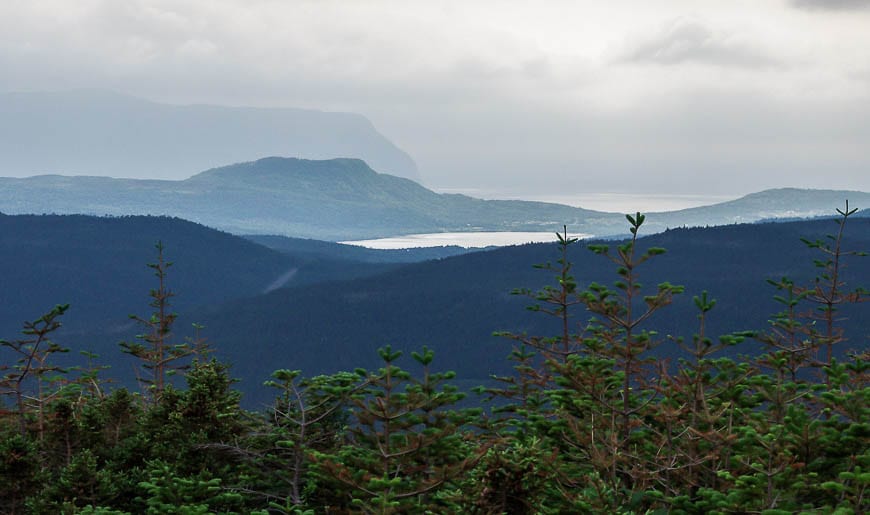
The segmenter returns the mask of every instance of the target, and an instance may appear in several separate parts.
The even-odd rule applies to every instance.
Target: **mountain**
[[[480,200],[460,195],[437,194],[408,179],[377,173],[359,159],[310,160],[272,157],[208,170],[183,181],[117,179],[98,177],[39,176],[20,179],[0,178],[0,197],[3,201],[2,211],[8,214],[27,213],[78,213],[102,215],[146,214],[176,216],[238,234],[274,234],[334,241],[401,234],[479,229],[500,230],[550,230],[567,223],[573,228],[605,227],[607,221],[619,221],[621,216],[538,202]]]
[[[502,248],[400,267],[384,275],[346,281],[334,281],[281,289],[196,313],[194,318],[208,327],[208,332],[220,354],[233,363],[239,377],[264,377],[277,364],[311,374],[378,365],[375,349],[386,344],[408,351],[427,345],[435,350],[439,367],[458,371],[460,378],[485,382],[490,374],[507,372],[510,341],[492,335],[497,330],[553,336],[561,331],[557,320],[525,309],[533,300],[509,294],[515,287],[536,289],[554,282],[553,273],[532,268],[533,263],[554,262],[558,257],[554,243]],[[665,335],[689,339],[698,329],[693,297],[706,290],[719,301],[706,322],[711,337],[739,330],[761,330],[781,307],[772,297],[778,292],[765,282],[787,276],[799,283],[811,281],[817,272],[812,260],[821,255],[804,245],[799,238],[822,239],[837,228],[830,219],[801,222],[733,225],[708,228],[675,229],[640,239],[639,248],[664,247],[669,251],[638,269],[647,290],[664,281],[686,286],[686,293],[676,298],[674,304],[652,318],[648,327],[660,332],[662,344],[654,353],[660,359],[674,359],[682,353]],[[594,281],[608,285],[620,278],[605,258],[589,252],[583,242],[572,247],[569,257],[574,263],[573,273],[582,288]],[[870,342],[870,320],[866,304],[842,307],[840,313],[852,339],[846,347],[865,350]],[[870,250],[870,219],[850,219],[844,242],[844,249]],[[843,280],[852,288],[870,285],[870,266],[860,257],[844,258]],[[751,340],[733,349],[736,354],[757,354],[760,343]],[[257,354],[271,357],[268,364],[250,358],[250,348],[242,342],[256,344]],[[573,321],[584,324],[588,316],[578,309]]]
[[[145,263],[154,261],[154,241],[163,240],[167,260],[173,261],[168,280],[179,319],[174,329],[178,339],[191,334],[191,323],[201,324],[219,359],[230,361],[250,402],[262,401],[260,385],[275,368],[301,369],[308,374],[377,366],[376,348],[388,344],[409,351],[425,345],[436,350],[438,367],[456,370],[462,380],[479,383],[508,370],[511,341],[491,335],[498,330],[549,335],[559,333],[558,321],[524,309],[532,300],[509,293],[515,288],[537,289],[553,282],[554,273],[533,268],[532,264],[557,260],[555,244],[524,245],[470,253],[417,263],[366,263],[341,257],[341,245],[323,244],[321,254],[282,254],[246,240],[182,220],[152,217],[0,216],[0,328],[0,338],[14,339],[23,320],[36,318],[56,303],[72,304],[54,340],[69,347],[97,352],[114,370],[109,377],[124,377],[130,365],[116,347],[119,341],[132,339],[138,330],[127,314],[149,315],[148,292],[156,283]],[[690,337],[698,328],[692,297],[707,289],[719,302],[707,321],[711,336],[744,329],[763,329],[779,306],[772,298],[776,291],[764,281],[788,276],[799,282],[809,281],[817,272],[811,260],[820,256],[798,239],[822,239],[837,228],[829,219],[798,222],[734,225],[706,228],[674,229],[640,239],[640,247],[666,247],[668,252],[637,269],[648,288],[664,281],[686,285],[686,293],[650,320],[650,328],[659,331],[664,343],[654,352],[659,359],[675,359],[680,353],[666,335]],[[588,251],[584,241],[571,247],[574,274],[582,288],[594,281],[609,284],[618,278],[609,261]],[[866,349],[870,339],[870,323],[865,304],[841,309],[852,338],[848,346]],[[870,218],[849,219],[844,249],[870,250]],[[870,285],[870,267],[860,257],[846,258],[842,278],[851,287]],[[758,342],[747,342],[734,350],[744,354],[758,353]],[[585,323],[587,316],[578,309],[574,322]]]
[[[115,328],[128,325],[127,314],[149,312],[148,291],[156,286],[153,272],[145,265],[156,260],[155,243],[163,241],[166,260],[173,262],[168,274],[171,288],[178,293],[171,303],[183,313],[200,304],[217,304],[236,298],[263,293],[277,280],[299,265],[297,260],[244,239],[179,219],[140,216],[132,217],[105,218],[77,215],[60,216],[0,215],[0,302],[0,329],[4,338],[13,337],[23,321],[35,319],[56,303],[69,303],[73,306],[63,320],[68,329],[79,332],[91,332],[105,324]]]
[[[56,304],[68,303],[72,306],[62,319],[63,327],[55,336],[55,341],[74,350],[63,363],[78,364],[78,350],[94,351],[101,355],[100,362],[112,365],[112,377],[126,377],[130,362],[118,349],[118,341],[131,341],[142,328],[128,318],[133,313],[147,318],[152,311],[148,294],[157,284],[152,271],[145,265],[156,260],[155,242],[163,242],[165,259],[171,262],[166,283],[175,294],[171,301],[172,309],[179,314],[173,333],[176,343],[194,335],[195,313],[209,310],[233,300],[254,297],[287,286],[346,280],[386,273],[401,266],[397,261],[424,259],[422,254],[413,257],[402,251],[377,251],[327,242],[291,242],[301,250],[295,251],[287,246],[279,252],[245,239],[176,218],[142,216],[100,217],[80,215],[0,215],[0,324],[0,339],[18,339],[23,321],[36,319]],[[0,347],[0,365],[15,360],[4,347]],[[348,259],[358,254],[368,261]],[[453,248],[442,252],[468,252]]]
[[[0,338],[10,338],[16,334],[25,320],[33,320],[57,303],[69,303],[73,306],[64,318],[66,330],[82,334],[92,334],[103,329],[115,331],[130,327],[127,314],[148,312],[148,291],[156,286],[153,272],[145,265],[156,260],[155,244],[160,240],[165,248],[165,258],[173,263],[168,272],[170,287],[178,294],[171,301],[187,325],[186,314],[198,306],[216,306],[234,299],[251,297],[282,287],[366,277],[387,272],[399,266],[402,255],[396,250],[396,259],[355,260],[348,257],[364,249],[331,243],[297,245],[308,250],[274,250],[240,237],[175,218],[141,216],[99,217],[80,215],[0,215],[0,312]]]
[[[362,158],[379,170],[398,176],[419,179],[417,168],[412,159],[377,131],[367,119],[358,114],[282,108],[221,107],[206,105],[169,105],[100,90],[80,90],[59,92],[0,93],[0,174],[16,176],[63,172],[81,175],[177,178],[187,177],[193,172],[227,163],[246,161],[265,155],[282,155],[318,159],[345,157]]]
[[[0,178],[1,211],[8,213],[79,213],[103,215],[149,214],[175,216],[237,234],[270,234],[335,241],[434,232],[465,231],[556,231],[567,225],[572,232],[609,236],[625,234],[623,215],[541,202],[483,200],[461,195],[436,193],[408,179],[377,173],[359,159],[310,160],[273,157],[208,170],[182,181],[115,179],[104,177],[73,177],[53,175],[24,178]],[[671,227],[717,225],[785,216],[809,216],[832,211],[849,199],[856,208],[870,205],[870,193],[821,190],[778,189],[758,193],[729,202],[685,210],[650,214],[647,225],[648,231],[661,231]]]
[[[796,219],[832,215],[835,208],[844,209],[846,200],[850,202],[850,208],[857,207],[863,209],[870,205],[870,193],[859,191],[829,190],[788,188],[779,188],[753,193],[735,200],[712,205],[654,214],[658,224],[664,223],[672,227],[681,226],[680,220],[702,221],[706,219],[716,220],[715,224],[743,223],[769,219]],[[697,221],[694,225],[704,225]]]

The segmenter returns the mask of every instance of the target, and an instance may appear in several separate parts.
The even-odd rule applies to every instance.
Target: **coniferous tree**
[[[63,347],[51,340],[50,335],[62,326],[59,318],[69,309],[68,305],[57,305],[51,310],[36,320],[25,322],[22,332],[25,338],[12,341],[0,340],[0,345],[11,349],[18,357],[17,363],[10,369],[7,365],[8,372],[0,380],[0,393],[13,396],[18,420],[19,430],[22,435],[27,434],[27,417],[30,412],[36,413],[39,439],[44,435],[45,422],[43,410],[46,403],[54,395],[45,389],[49,387],[46,383],[49,373],[65,371],[61,368],[48,362],[52,354],[69,352],[67,348]],[[29,382],[33,382],[36,391],[27,396]]]
[[[263,435],[253,442],[254,448],[249,450],[256,466],[264,496],[287,509],[301,509],[307,506],[324,506],[340,504],[331,493],[334,486],[311,472],[312,453],[328,454],[337,452],[349,423],[349,408],[351,396],[367,386],[367,380],[358,374],[346,372],[309,378],[300,378],[300,371],[276,370],[267,385],[277,389],[279,393],[274,404],[268,411]]]
[[[140,382],[146,385],[151,402],[156,402],[163,393],[166,386],[167,378],[176,371],[186,369],[189,365],[184,359],[201,354],[207,350],[205,342],[198,337],[194,340],[177,343],[172,342],[172,329],[177,316],[171,309],[170,299],[176,295],[167,286],[167,273],[173,263],[164,259],[164,246],[159,240],[155,246],[157,250],[157,262],[147,264],[157,278],[157,288],[151,289],[149,295],[152,299],[149,304],[155,311],[147,318],[136,315],[129,316],[146,331],[136,336],[138,341],[120,343],[122,351],[133,356],[140,360],[142,368],[146,371],[148,377],[139,377]]]
[[[465,396],[447,382],[455,377],[451,372],[437,373],[429,369],[435,353],[428,349],[412,353],[414,360],[423,368],[422,377],[416,378],[393,363],[402,355],[388,346],[378,350],[385,366],[367,377],[368,386],[353,396],[353,416],[346,444],[334,454],[315,453],[320,473],[346,485],[355,510],[379,514],[436,511],[450,511],[450,501],[442,494],[456,480],[473,466],[486,449],[471,445],[470,425],[476,418],[480,410],[456,410],[451,407]]]

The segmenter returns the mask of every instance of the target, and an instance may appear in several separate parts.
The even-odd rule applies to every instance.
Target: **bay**
[[[483,248],[493,246],[504,246],[555,241],[556,237],[554,232],[446,232],[440,233],[414,234],[377,239],[346,241],[340,243],[376,249],[396,249],[447,246],[458,246],[466,248]],[[588,238],[592,236],[591,234],[570,234],[571,237]]]
[[[465,188],[435,188],[442,193],[458,193],[485,199],[522,200],[555,203],[599,211],[623,213],[633,213],[639,211],[644,213],[672,211],[715,204],[736,199],[741,195],[683,194],[633,193],[608,192],[540,194],[507,190],[489,190]]]

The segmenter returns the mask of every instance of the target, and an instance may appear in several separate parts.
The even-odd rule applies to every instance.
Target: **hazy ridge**
[[[176,216],[238,234],[271,234],[333,241],[374,238],[417,233],[479,231],[558,231],[566,224],[572,232],[609,236],[624,234],[623,215],[548,203],[511,200],[483,200],[457,194],[438,194],[411,180],[377,172],[359,159],[310,160],[272,157],[208,170],[181,181],[120,179],[54,175],[25,178],[0,178],[0,210],[9,214],[32,213],[70,213],[123,215],[140,214]],[[831,212],[848,198],[857,207],[870,206],[870,193],[851,191],[780,189],[769,190],[715,205],[656,214],[647,225],[650,232],[674,227],[716,225],[753,221],[769,218],[813,216]]]

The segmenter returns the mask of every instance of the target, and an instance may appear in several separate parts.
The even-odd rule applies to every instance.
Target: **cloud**
[[[497,112],[494,105],[485,117],[453,112],[431,113],[425,130],[431,131],[423,143],[407,146],[418,161],[439,172],[432,185],[512,190],[520,197],[524,192],[569,191],[610,191],[690,193],[702,192],[739,193],[784,185],[825,188],[866,190],[866,175],[870,161],[865,149],[870,133],[870,103],[796,101],[754,91],[710,90],[649,98],[647,104],[625,112],[600,112],[591,105],[576,111],[544,111],[533,105]],[[451,133],[435,131],[452,123]],[[387,134],[404,134],[395,129]]]
[[[870,10],[870,0],[791,0],[790,4],[794,7],[809,10],[846,11],[867,9]]]
[[[657,33],[630,44],[622,56],[623,61],[643,63],[644,62],[665,65],[672,65],[690,62],[732,67],[759,68],[775,66],[780,64],[762,50],[751,45],[737,34],[724,31],[715,31],[699,20],[681,17],[666,23]]]
[[[831,14],[821,24],[810,8],[859,7],[869,2],[793,0],[765,2],[692,2],[685,0],[589,2],[550,0],[545,7],[520,0],[444,0],[439,2],[312,0],[43,0],[0,2],[0,90],[52,90],[62,88],[105,88],[166,102],[298,107],[360,113],[368,116],[379,130],[414,157],[431,186],[484,188],[499,185],[533,189],[682,189],[686,192],[731,188],[746,191],[778,184],[816,185],[822,169],[843,180],[841,185],[866,189],[870,108],[870,37],[864,14],[845,10]],[[746,170],[737,181],[733,170]]]

